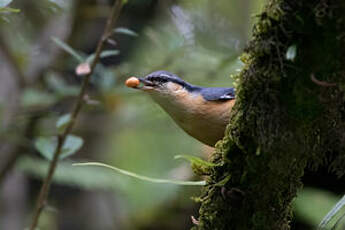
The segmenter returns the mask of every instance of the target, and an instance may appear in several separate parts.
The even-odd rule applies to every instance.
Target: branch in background
[[[112,33],[113,25],[117,20],[120,14],[123,4],[123,0],[117,0],[114,4],[112,8],[109,16],[107,22],[104,32],[101,38],[98,43],[95,54],[95,57],[90,65],[90,70],[88,74],[84,76],[80,92],[77,99],[75,106],[72,111],[71,115],[71,119],[66,128],[62,134],[58,136],[58,143],[52,160],[50,163],[49,169],[40,191],[30,230],[35,230],[37,226],[40,215],[44,207],[49,191],[50,186],[61,152],[63,146],[68,135],[71,131],[74,126],[77,117],[84,103],[84,98],[89,81],[90,78],[100,58],[101,51],[102,51],[106,41]]]
[[[9,49],[4,39],[0,33],[0,47],[1,51],[8,61],[14,74],[13,75],[15,78],[20,89],[22,89],[24,88],[26,84],[26,80],[15,59]]]
[[[15,80],[17,84],[18,90],[18,94],[20,95],[27,84],[25,76],[21,70],[16,60],[11,51],[2,34],[0,34],[0,51],[6,60],[11,71],[12,75]],[[0,184],[2,183],[8,171],[10,171],[21,153],[25,152],[23,146],[17,147],[11,148],[11,147],[7,150],[8,154],[2,153],[3,156],[5,156],[2,160],[3,164],[1,164],[0,171]],[[30,116],[28,123],[24,129],[24,137],[31,137],[32,135],[31,129],[32,131],[37,121],[37,118]],[[13,118],[16,112],[17,108],[16,108],[11,111],[11,116],[12,114]],[[9,126],[12,121],[8,121],[4,126]]]
[[[7,160],[5,158],[6,162],[2,168],[0,168],[0,186],[8,172],[12,169],[15,164],[17,160],[22,154],[26,152],[27,148],[26,146],[18,146],[11,152]],[[41,115],[35,115],[29,117],[28,122],[25,127],[24,133],[24,137],[30,139],[32,138],[34,131],[36,125]]]

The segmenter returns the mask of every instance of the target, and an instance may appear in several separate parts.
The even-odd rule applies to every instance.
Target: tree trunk
[[[254,28],[253,38],[241,59],[245,64],[243,71],[235,77],[239,84],[237,89],[236,104],[231,113],[230,123],[227,129],[225,138],[217,144],[212,160],[216,165],[198,170],[209,174],[208,186],[206,186],[200,199],[201,204],[199,222],[193,229],[204,229],[217,230],[230,229],[287,230],[292,216],[291,203],[298,189],[302,187],[301,178],[306,167],[315,168],[324,163],[340,177],[345,173],[345,101],[344,97],[345,79],[345,0],[269,0],[263,13],[259,15],[259,19]],[[294,56],[294,46],[297,52]]]

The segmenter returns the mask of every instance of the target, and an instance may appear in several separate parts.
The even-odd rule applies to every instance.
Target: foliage
[[[67,114],[60,116],[57,121],[56,124],[57,130],[58,128],[59,133],[63,133],[67,125],[70,123],[71,119],[71,114]]]
[[[185,159],[189,161],[194,172],[195,173],[198,175],[207,175],[212,167],[216,166],[216,164],[203,160],[200,158],[195,156],[187,155],[177,155],[173,158],[178,159]]]
[[[123,34],[136,37],[139,36],[137,33],[132,30],[131,30],[127,28],[121,27],[117,27],[119,28],[116,28],[113,30],[115,34],[116,33]]]
[[[53,95],[50,93],[46,92],[42,90],[31,88],[27,88],[23,93],[22,97],[21,98],[21,105],[25,107],[42,106],[48,106],[53,104],[57,102],[57,98]]]
[[[38,137],[35,142],[35,146],[36,148],[42,156],[51,161],[52,160],[58,144],[58,137]],[[82,147],[83,143],[83,139],[79,137],[72,135],[68,135],[62,149],[61,153],[59,157],[61,160],[74,154]]]

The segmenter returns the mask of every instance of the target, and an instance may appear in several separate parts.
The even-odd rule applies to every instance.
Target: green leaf
[[[212,167],[216,165],[216,164],[203,160],[200,158],[195,156],[187,155],[177,155],[173,157],[175,158],[173,159],[183,159],[188,160],[191,164],[195,164],[207,167]]]
[[[63,133],[68,124],[70,123],[71,119],[71,114],[67,114],[60,116],[57,121],[56,124],[57,130],[58,128],[59,133]]]
[[[39,152],[42,156],[51,161],[53,158],[54,153],[57,146],[57,137],[39,137],[35,142],[35,147]]]
[[[62,151],[60,157],[60,159],[63,159],[69,156],[74,154],[75,153],[83,146],[83,142],[84,142],[82,138],[72,135],[68,135],[63,146]]]
[[[291,45],[288,49],[286,53],[286,59],[291,61],[295,61],[294,60],[297,54],[297,47],[294,43],[294,45]]]
[[[56,150],[57,144],[57,137],[55,136],[53,137],[40,137],[36,139],[35,144],[35,148],[39,151],[42,156],[51,161]],[[62,148],[59,158],[60,160],[65,158],[75,153],[82,147],[83,143],[83,142],[82,138],[72,135],[68,135]]]
[[[129,0],[122,0],[123,5],[124,5],[129,2],[127,1]]]
[[[120,54],[120,51],[118,50],[104,50],[106,51],[102,51],[100,55],[101,59],[102,58],[113,56]],[[94,60],[95,56],[95,54],[91,54],[91,55],[87,57],[85,62],[90,63]]]
[[[57,137],[40,137],[36,139],[35,143],[35,147],[40,154],[45,158],[50,161],[53,160],[53,155],[54,155],[57,144]]]
[[[139,36],[138,35],[138,34],[132,30],[131,30],[127,28],[121,27],[116,28],[114,29],[114,33],[118,33],[127,35],[135,37]]]
[[[21,96],[21,105],[25,107],[34,106],[48,106],[53,104],[56,103],[57,99],[53,94],[48,93],[44,91],[38,90],[39,89],[27,88],[29,89],[25,89],[25,90]]]
[[[0,8],[0,13],[19,13],[20,11],[20,9],[18,9],[7,7],[3,7],[5,8]]]
[[[206,181],[179,181],[175,180],[161,179],[153,178],[141,175],[131,172],[112,166],[105,164],[97,162],[89,162],[85,163],[76,163],[71,165],[76,166],[96,166],[108,168],[113,170],[124,175],[125,175],[139,179],[143,181],[151,182],[152,183],[163,183],[168,184],[187,185],[202,186],[206,185]]]
[[[0,8],[6,7],[8,5],[13,1],[11,0],[0,0]]]
[[[202,176],[205,175],[209,175],[210,171],[211,168],[215,166],[216,166],[216,164],[206,161],[205,161],[198,157],[189,155],[177,155],[173,158],[176,159],[183,159],[187,160],[191,163],[191,167],[193,171],[196,175]]]
[[[73,57],[79,62],[80,62],[80,63],[84,61],[84,59],[81,55],[77,54],[79,53],[67,44],[58,38],[56,37],[51,37],[52,41],[54,42],[61,48],[68,53]]]

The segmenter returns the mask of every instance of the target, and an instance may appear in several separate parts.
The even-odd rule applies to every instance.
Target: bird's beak
[[[139,78],[139,81],[144,84],[142,85],[144,86],[138,87],[137,88],[145,91],[145,90],[149,91],[147,90],[153,90],[156,85],[157,84],[152,83],[154,82],[149,81],[144,78]]]

